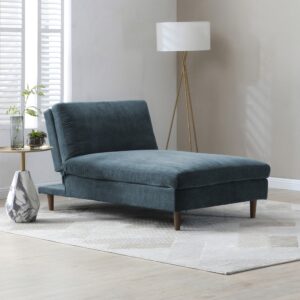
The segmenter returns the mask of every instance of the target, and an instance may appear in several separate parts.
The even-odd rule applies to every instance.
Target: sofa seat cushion
[[[71,158],[64,163],[64,173],[81,177],[99,180],[105,180],[166,187],[177,189],[186,189],[237,181],[263,179],[268,177],[270,172],[270,167],[265,163],[250,159],[239,157],[221,155],[198,153],[175,151],[153,150],[137,150],[133,151],[124,151],[90,154]]]

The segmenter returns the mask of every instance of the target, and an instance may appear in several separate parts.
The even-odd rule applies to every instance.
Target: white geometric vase
[[[29,171],[16,171],[8,194],[5,206],[7,214],[11,219],[17,223],[23,223],[34,222],[36,219],[40,205],[39,198],[36,189],[34,185]]]

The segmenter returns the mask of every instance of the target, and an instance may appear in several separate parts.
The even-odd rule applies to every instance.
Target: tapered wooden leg
[[[177,232],[178,231],[180,230],[181,222],[181,213],[179,212],[174,212],[174,228]]]
[[[250,218],[255,218],[256,216],[256,210],[257,204],[257,200],[252,200],[254,201],[250,201]]]
[[[47,195],[48,201],[48,207],[50,211],[53,211],[54,209],[54,195]]]

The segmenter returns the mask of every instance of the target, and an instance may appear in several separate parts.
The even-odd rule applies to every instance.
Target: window
[[[21,94],[24,84],[24,7],[24,0],[0,0],[0,124],[4,124],[8,122],[8,116],[6,115],[6,111],[11,104],[20,107],[21,103]]]
[[[39,10],[40,10],[39,17],[39,30],[40,50],[39,56],[40,60],[38,65],[39,67],[39,75],[38,73],[39,83],[46,86],[45,92],[45,96],[41,97],[40,102],[40,107],[43,111],[50,107],[54,104],[61,101],[63,97],[63,33],[62,28],[63,21],[62,4],[62,0],[41,0]]]
[[[45,96],[35,98],[33,97],[30,104],[38,106],[43,111],[62,100],[63,96],[63,0],[0,0],[0,125],[8,124],[9,118],[6,114],[7,108],[11,105],[16,105],[21,108],[22,99],[20,95],[22,91],[27,83],[31,86],[37,84],[42,84],[46,86],[45,91]],[[37,127],[36,119],[27,118],[26,122],[31,123],[29,127]]]

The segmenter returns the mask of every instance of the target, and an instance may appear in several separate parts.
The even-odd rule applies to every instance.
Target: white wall
[[[194,102],[201,151],[254,157],[269,162],[272,168],[272,177],[300,179],[300,120],[299,116],[300,106],[300,36],[299,32],[300,24],[299,12],[300,8],[300,0],[228,0],[224,1],[216,0],[178,0],[178,15],[180,21],[206,20],[211,22],[212,34],[212,50],[208,52],[196,52],[190,55],[189,61],[191,89]],[[185,133],[181,128],[185,125],[184,120],[180,118],[178,130],[179,148],[185,148],[187,144]]]
[[[170,53],[166,54],[156,52],[155,33],[155,23],[159,21],[175,21],[177,13],[177,0],[72,0],[72,82],[71,91],[73,100],[109,100],[144,99],[148,102],[156,136],[160,146],[164,145],[167,135],[167,130],[171,115],[171,109],[176,93],[176,56]],[[33,179],[36,184],[55,182],[59,180],[59,176],[54,171],[50,152],[28,155],[27,166],[31,172]],[[15,170],[19,168],[19,155],[7,154],[0,154],[0,198],[5,196]],[[9,145],[9,130],[0,130],[0,146]],[[172,146],[176,145],[176,131],[173,137]]]
[[[171,118],[171,109],[176,95],[176,58],[174,53],[160,53],[156,51],[156,40],[155,23],[161,21],[175,21],[177,17],[176,0],[115,0],[111,1],[105,0],[72,0],[73,21],[72,28],[73,62],[72,66],[73,70],[73,100],[110,100],[145,99],[148,103],[155,132],[159,145],[163,148],[167,135],[168,125]],[[177,144],[173,138],[173,146]]]

